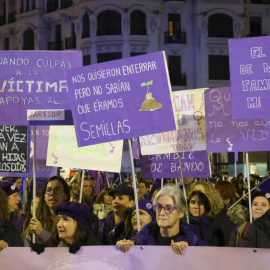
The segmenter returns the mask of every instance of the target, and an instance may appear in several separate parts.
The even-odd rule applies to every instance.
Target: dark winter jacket
[[[158,236],[160,231],[160,227],[158,226],[156,221],[154,221],[144,226],[143,230],[139,232],[136,239],[136,243],[134,244],[141,245],[155,245],[155,240],[156,240]],[[188,224],[182,223],[180,223],[180,237],[174,240],[174,242],[178,242],[183,241],[187,242],[189,246],[207,246],[207,244],[203,241],[196,235],[194,230],[192,226]]]
[[[240,241],[239,246],[240,247],[264,248],[270,248],[270,210],[268,210],[264,215],[257,219],[251,224],[247,233],[245,237]]]
[[[113,211],[112,211],[107,214],[106,218],[98,221],[95,225],[95,229],[94,229],[98,236],[98,237],[103,244],[108,245],[115,245],[117,241],[125,239],[130,239],[132,235],[132,231],[133,231],[131,223],[126,231],[124,221],[122,221],[116,225],[113,218]]]
[[[19,217],[13,213],[10,213],[10,219],[9,219],[16,227],[17,228],[22,229],[24,222],[25,218],[24,214],[21,214],[21,217]]]
[[[195,217],[191,215],[189,215],[189,224],[194,228],[195,232],[195,233],[198,237],[209,245],[211,245],[212,241],[212,231],[211,224],[210,220],[205,216],[207,215],[203,215],[200,217]]]
[[[11,221],[6,221],[0,223],[0,240],[7,242],[9,247],[23,247],[24,245],[21,237],[20,232]]]
[[[226,215],[227,211],[227,207],[224,207],[215,217],[212,221],[211,226],[212,224],[212,246],[221,246],[223,247],[228,246],[230,238],[232,233],[235,228],[235,226],[228,215]]]

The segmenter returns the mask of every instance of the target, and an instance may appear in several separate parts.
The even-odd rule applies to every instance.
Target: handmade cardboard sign
[[[233,120],[232,117],[230,88],[216,88],[214,89],[210,89],[205,92],[206,123],[207,152],[211,153],[236,152],[265,151],[270,150],[270,117],[267,119],[245,119]]]
[[[141,156],[141,160],[142,178],[181,178],[181,173],[179,157],[179,153],[168,153],[168,154]],[[181,159],[182,161],[183,175],[185,178],[192,177],[210,177],[209,161],[207,151],[198,151],[194,152],[192,151],[190,152],[184,152],[180,153]]]
[[[168,131],[176,129],[175,119],[172,108],[171,95],[171,88],[169,80],[165,54],[163,51],[149,54],[88,66],[68,72],[68,80],[69,94],[72,105],[72,111],[78,144],[79,147],[123,139],[126,139],[155,133]]]
[[[231,90],[232,98],[232,119],[239,119],[264,118],[269,109],[270,97],[269,93],[270,89],[270,36],[265,36],[263,37],[233,39],[229,40],[230,73]]]
[[[172,92],[173,107],[177,120],[178,130],[156,134],[149,135],[140,137],[140,142],[142,155],[162,154],[169,153],[206,150],[205,116],[204,95],[205,89],[192,89],[194,90],[178,91]]]
[[[123,141],[121,140],[108,143],[103,143],[79,148],[77,145],[75,130],[74,126],[50,126],[49,137],[48,149],[47,154],[47,166],[67,167],[72,168],[87,169],[92,170],[114,172],[120,172],[121,168],[122,153],[123,147]]]
[[[57,175],[57,167],[54,167],[46,166],[46,162],[48,142],[49,130],[49,126],[36,126],[36,170],[35,168],[36,173],[36,177],[40,178],[41,177],[49,178],[50,177]],[[29,144],[28,146],[29,160],[29,169],[28,171],[24,173],[20,172],[21,173],[7,172],[2,172],[0,176],[20,177],[33,177],[33,170],[34,136],[34,130],[32,127],[31,132],[30,146]],[[29,135],[30,137],[30,133],[29,131]]]
[[[21,126],[5,125],[7,126],[2,125],[0,128],[0,172],[23,172],[21,173],[27,172],[27,146],[28,130],[27,126]]]
[[[47,51],[0,51],[0,66],[1,70],[0,77],[0,106],[1,124],[10,125],[28,125],[27,114],[28,109],[38,110],[47,109],[65,109],[65,120],[56,121],[50,122],[50,118],[46,123],[42,122],[43,125],[49,124],[73,124],[71,113],[71,108],[68,96],[68,88],[66,78],[67,71],[82,66],[82,53],[78,51],[74,52],[68,51],[59,52]]]

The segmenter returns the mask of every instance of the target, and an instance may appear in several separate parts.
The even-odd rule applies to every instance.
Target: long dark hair
[[[25,207],[25,218],[23,226],[23,231],[22,236],[28,233],[29,233],[29,224],[32,217],[31,209],[31,205],[33,200],[33,187],[29,187],[28,190],[27,195],[27,199]],[[36,197],[41,198],[42,196],[43,195],[39,192],[37,192],[36,195]]]
[[[9,212],[8,201],[8,197],[5,191],[0,188],[0,222],[4,221],[9,219]]]
[[[50,178],[45,185],[42,191],[42,195],[38,206],[36,212],[36,216],[40,221],[42,224],[44,230],[51,232],[51,231],[53,228],[53,222],[51,218],[51,214],[49,208],[46,203],[45,200],[45,195],[48,183],[57,180],[61,182],[63,186],[64,192],[66,196],[66,201],[69,201],[70,199],[70,192],[69,187],[65,180],[62,177],[54,176]]]
[[[95,203],[100,203],[98,204],[103,203],[104,203],[104,196],[109,194],[109,190],[110,192],[111,188],[104,188],[100,193],[97,198],[96,197]]]

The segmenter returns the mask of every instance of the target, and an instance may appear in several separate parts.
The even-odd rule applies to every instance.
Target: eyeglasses
[[[169,205],[163,206],[159,204],[156,205],[154,205],[153,208],[154,211],[160,213],[162,210],[163,208],[165,212],[167,214],[170,214],[177,208],[171,205]]]
[[[50,195],[50,193],[51,195],[53,191],[55,194],[59,194],[62,193],[63,189],[59,188],[61,187],[56,187],[52,189],[53,188],[50,188],[46,189],[45,193]]]

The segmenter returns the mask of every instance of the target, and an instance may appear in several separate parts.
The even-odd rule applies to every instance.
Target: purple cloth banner
[[[172,153],[171,154],[149,155],[141,156],[141,162],[142,178],[181,178],[181,174],[179,158],[179,153]],[[198,151],[194,152],[190,152],[182,152],[181,156],[183,171],[183,175],[185,178],[194,177],[210,177],[209,163],[207,151]]]
[[[1,117],[0,124],[9,125],[28,125],[27,116],[27,109],[34,109],[38,110],[51,109],[65,109],[66,120],[51,122],[51,124],[72,124],[71,108],[69,99],[67,94],[68,92],[66,77],[67,70],[82,66],[82,52],[63,52],[41,51],[0,51],[0,66],[1,70],[0,77],[0,113]],[[49,123],[47,121],[40,122],[45,125]]]
[[[140,145],[139,138],[133,138],[132,141],[132,147],[133,159],[140,159],[141,150],[140,149]]]
[[[171,99],[171,88],[169,84],[165,53],[163,51],[149,54],[83,67],[68,72],[68,79],[69,95],[71,100],[73,117],[78,145],[78,147],[136,137],[151,134],[175,130],[176,126]]]
[[[38,255],[29,248],[6,248],[0,252],[1,269],[36,270],[87,270],[91,269],[98,270],[122,270],[126,269],[131,270],[153,270],[168,269],[172,270],[187,269],[217,269],[221,270],[236,269],[254,270],[255,269],[268,269],[270,262],[269,249],[239,248],[217,247],[194,247],[190,246],[186,247],[182,255],[173,253],[172,248],[164,246],[132,246],[130,251],[126,253],[117,250],[115,246],[90,246],[82,248],[75,254],[68,253],[68,248],[46,248],[44,253]],[[16,253],[16,260],[13,258]]]
[[[269,94],[270,86],[269,74],[270,72],[270,39],[269,35],[264,37],[245,38],[237,39],[233,39],[229,40],[230,71],[230,77],[232,97],[232,119],[266,118],[265,117],[269,110],[270,98]]]
[[[231,101],[230,88],[217,88],[215,89],[210,89],[205,92],[206,127],[207,147],[207,151],[210,153],[239,152],[262,151],[270,151],[270,118],[264,120],[252,119],[232,120]]]

